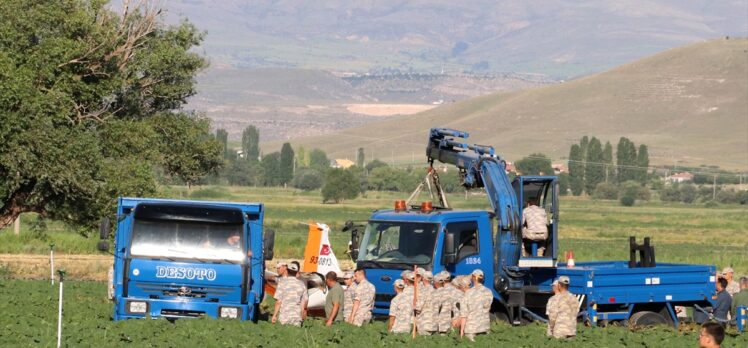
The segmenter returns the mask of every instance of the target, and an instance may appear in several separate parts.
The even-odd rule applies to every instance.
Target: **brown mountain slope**
[[[415,115],[344,130],[325,136],[296,139],[291,144],[322,148],[332,157],[352,157],[357,147],[364,147],[368,156],[401,163],[415,161],[422,164],[428,128],[436,126],[470,131],[472,142],[493,145],[498,153],[513,161],[532,152],[541,152],[560,160],[568,155],[569,146],[584,134],[594,135],[615,145],[622,135],[638,143],[648,144],[652,164],[714,164],[725,168],[748,170],[748,39],[719,39],[673,49],[602,73],[552,86],[510,93],[493,94],[447,105]],[[264,145],[265,152],[279,148],[277,142]]]

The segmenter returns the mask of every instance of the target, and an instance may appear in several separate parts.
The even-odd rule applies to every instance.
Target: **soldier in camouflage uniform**
[[[493,300],[493,295],[491,291],[483,285],[484,275],[480,269],[476,269],[471,273],[473,285],[473,287],[466,291],[460,309],[460,318],[465,318],[462,322],[461,335],[474,342],[475,335],[487,333],[490,329],[490,311]]]
[[[731,267],[727,267],[722,270],[722,277],[728,281],[728,284],[725,289],[731,297],[740,292],[740,285],[733,279],[734,271]]]
[[[298,265],[291,263],[288,267],[288,276],[283,281],[279,281],[275,296],[276,300],[274,312],[272,319],[272,323],[278,322],[283,325],[288,325],[301,326],[304,314],[303,310],[308,299],[307,288],[305,283],[296,277],[298,270]]]
[[[458,315],[457,303],[464,293],[455,286],[450,283],[450,274],[446,271],[439,273],[438,282],[443,285],[437,289],[437,296],[439,303],[439,312],[437,318],[438,331],[443,334],[448,332],[452,327],[452,320]]]
[[[577,317],[579,309],[579,304],[575,296],[568,291],[570,281],[567,276],[562,276],[558,278],[558,293],[551,298],[547,306],[549,332],[550,336],[557,338],[573,338],[576,334]]]
[[[413,303],[412,298],[408,298],[403,295],[403,291],[405,288],[405,282],[401,279],[397,279],[393,285],[395,289],[396,295],[391,302],[389,312],[389,316],[388,331],[395,333],[409,333],[411,329],[413,311],[412,308]]]
[[[423,307],[417,316],[417,332],[422,335],[430,335],[437,331],[438,331],[437,318],[439,308],[438,307],[439,303],[434,297],[435,290],[431,282],[434,279],[432,273],[422,268],[417,268],[417,275],[420,276],[422,286],[418,290],[418,295],[423,301]]]
[[[558,280],[554,280],[552,284],[552,291],[554,295],[549,299],[546,306],[546,316],[550,315],[549,314],[549,308],[553,306],[555,306],[555,302],[558,298],[555,295],[558,294]],[[552,336],[551,328],[550,324],[547,328],[546,332],[547,336]]]
[[[354,292],[356,287],[356,283],[353,279],[353,271],[346,271],[343,275],[344,284],[347,286],[344,292],[344,321],[348,321],[350,314],[352,310]]]
[[[375,293],[375,287],[371,283],[367,281],[364,269],[359,268],[355,271],[354,275],[357,285],[354,293],[352,309],[348,322],[353,325],[360,326],[370,321],[372,316],[371,312],[373,308]]]

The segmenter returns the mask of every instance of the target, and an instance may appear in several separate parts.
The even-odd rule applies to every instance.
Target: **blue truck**
[[[437,128],[430,131],[426,155],[432,168],[434,160],[454,165],[459,169],[462,185],[469,189],[484,188],[491,206],[491,211],[464,211],[424,204],[420,207],[397,204],[395,209],[374,211],[365,226],[348,223],[346,228],[351,231],[352,251],[358,267],[366,269],[367,277],[376,287],[374,314],[386,315],[394,294],[392,282],[399,278],[402,270],[420,266],[435,273],[446,270],[455,275],[464,275],[481,268],[485,275],[485,284],[493,291],[494,301],[491,311],[492,318],[517,324],[535,320],[545,320],[545,305],[552,294],[551,282],[562,274],[570,278],[570,291],[578,296],[581,318],[593,325],[622,322],[635,326],[657,324],[678,324],[679,318],[676,308],[689,307],[701,308],[713,305],[716,270],[715,266],[656,263],[653,247],[647,238],[641,246],[632,238],[629,245],[630,261],[579,262],[572,267],[558,260],[559,186],[556,176],[518,176],[511,182],[506,172],[506,164],[490,146],[469,145],[463,141],[469,134],[456,130]],[[549,236],[544,254],[539,256],[537,241],[527,245],[529,256],[522,257],[522,212],[525,204],[530,198],[547,211]]]
[[[150,317],[180,318],[203,317],[243,320],[257,320],[259,303],[264,297],[264,260],[272,258],[274,236],[272,230],[263,230],[264,205],[256,203],[235,203],[136,198],[119,198],[113,251],[114,263],[110,276],[110,296],[114,303],[114,320]],[[106,219],[102,220],[100,250],[109,250],[110,222]]]

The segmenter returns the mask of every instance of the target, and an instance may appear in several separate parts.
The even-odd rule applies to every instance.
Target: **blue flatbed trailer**
[[[713,305],[712,297],[716,296],[715,283],[716,279],[714,266],[665,263],[659,263],[654,267],[643,267],[629,268],[628,262],[620,261],[579,262],[572,269],[562,263],[553,271],[545,272],[541,269],[531,272],[528,285],[537,281],[541,290],[550,292],[552,279],[564,275],[570,278],[570,292],[579,295],[581,313],[585,313],[585,319],[594,326],[601,322],[620,320],[628,320],[634,313],[645,311],[658,313],[675,326],[679,322],[675,306],[691,307],[695,305],[705,307]]]

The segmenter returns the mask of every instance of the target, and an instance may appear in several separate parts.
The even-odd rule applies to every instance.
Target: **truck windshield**
[[[244,260],[243,241],[242,234],[244,225],[238,224],[220,224],[200,222],[189,222],[169,220],[139,220],[135,219],[132,235],[131,254],[137,256],[160,258],[174,258],[204,260],[232,262],[240,262]]]
[[[430,264],[433,254],[439,224],[429,223],[397,222],[383,222],[371,221],[368,225],[361,244],[361,250],[358,261],[380,263],[407,264]]]

